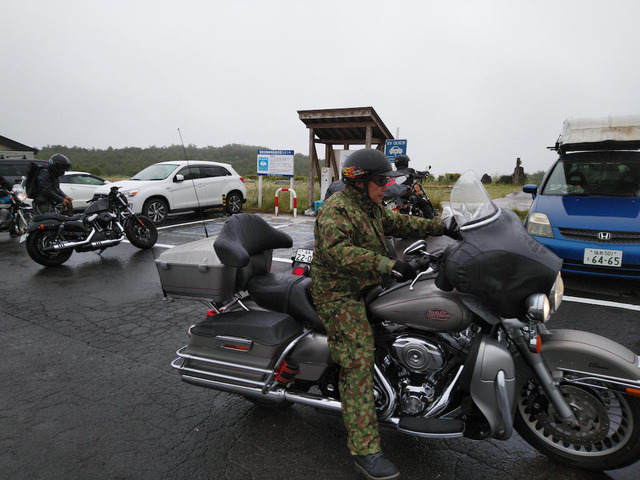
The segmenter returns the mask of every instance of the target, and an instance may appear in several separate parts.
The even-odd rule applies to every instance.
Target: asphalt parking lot
[[[208,307],[192,300],[164,300],[154,260],[167,247],[203,238],[204,227],[189,216],[172,220],[170,227],[161,229],[157,247],[145,252],[124,243],[103,253],[75,253],[64,266],[48,270],[36,264],[25,254],[23,245],[7,235],[0,238],[0,260],[3,272],[0,297],[0,478],[23,479],[356,479],[346,447],[346,434],[340,417],[298,405],[284,411],[260,409],[240,397],[186,385],[169,365],[176,350],[187,342],[186,328],[203,318]],[[612,472],[586,472],[557,465],[535,451],[516,435],[507,441],[433,440],[407,436],[385,429],[381,437],[386,454],[398,465],[405,479],[531,479],[628,480],[640,477],[640,464]],[[551,326],[591,330],[611,338],[640,353],[640,300],[640,283],[591,281],[570,277],[567,281],[567,297]],[[267,219],[294,237],[294,248],[310,242],[313,218],[301,216],[295,220],[285,217]],[[211,238],[219,231],[224,218],[208,215],[206,225]],[[274,252],[284,269],[294,249]]]

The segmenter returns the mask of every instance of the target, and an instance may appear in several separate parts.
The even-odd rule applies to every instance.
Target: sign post
[[[290,188],[293,189],[294,165],[294,150],[257,150],[257,173],[259,180],[258,207],[262,207],[262,194],[263,190],[262,183],[263,176],[269,176],[290,177]],[[291,209],[293,209],[293,195],[290,199]]]
[[[401,155],[406,155],[407,147],[407,139],[389,139],[385,141],[385,154],[394,165],[395,163],[395,158]]]

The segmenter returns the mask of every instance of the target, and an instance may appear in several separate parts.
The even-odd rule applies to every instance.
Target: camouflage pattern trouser
[[[339,302],[323,303],[317,306],[317,311],[328,334],[328,342],[333,360],[340,365],[339,388],[342,406],[343,420],[348,432],[348,446],[352,455],[365,455],[381,451],[373,388],[374,344],[373,333],[366,315],[365,305],[362,301],[343,299]]]

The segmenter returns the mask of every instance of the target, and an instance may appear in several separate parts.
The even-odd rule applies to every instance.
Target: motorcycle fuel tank
[[[369,306],[370,311],[375,315],[384,319],[420,330],[431,331],[460,331],[468,327],[471,321],[472,313],[462,302],[455,292],[447,292],[439,289],[435,286],[433,277],[415,283],[413,290],[409,290],[409,285],[400,286],[384,293],[373,301]]]

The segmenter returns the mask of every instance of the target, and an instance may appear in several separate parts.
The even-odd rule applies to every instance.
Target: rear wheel
[[[579,468],[599,471],[620,468],[631,464],[640,459],[640,399],[603,388],[599,389],[565,384],[559,387],[565,399],[572,409],[578,424],[572,427],[559,419],[554,408],[532,380],[523,390],[518,401],[515,420],[515,428],[522,437],[536,449],[555,460]]]
[[[158,225],[163,223],[166,221],[169,211],[168,203],[164,200],[159,198],[153,198],[146,201],[144,205],[142,210],[142,214],[151,220],[154,224]]]
[[[69,259],[73,252],[72,248],[60,251],[44,251],[44,249],[53,245],[59,242],[59,238],[53,230],[37,230],[29,234],[26,243],[26,249],[28,254],[35,262],[48,267],[61,265]]]
[[[142,249],[148,249],[154,246],[158,237],[156,225],[148,218],[141,215],[130,217],[125,225],[125,234],[133,246]]]
[[[241,194],[237,192],[230,192],[226,198],[226,210],[229,215],[237,214],[242,211],[243,200]]]

